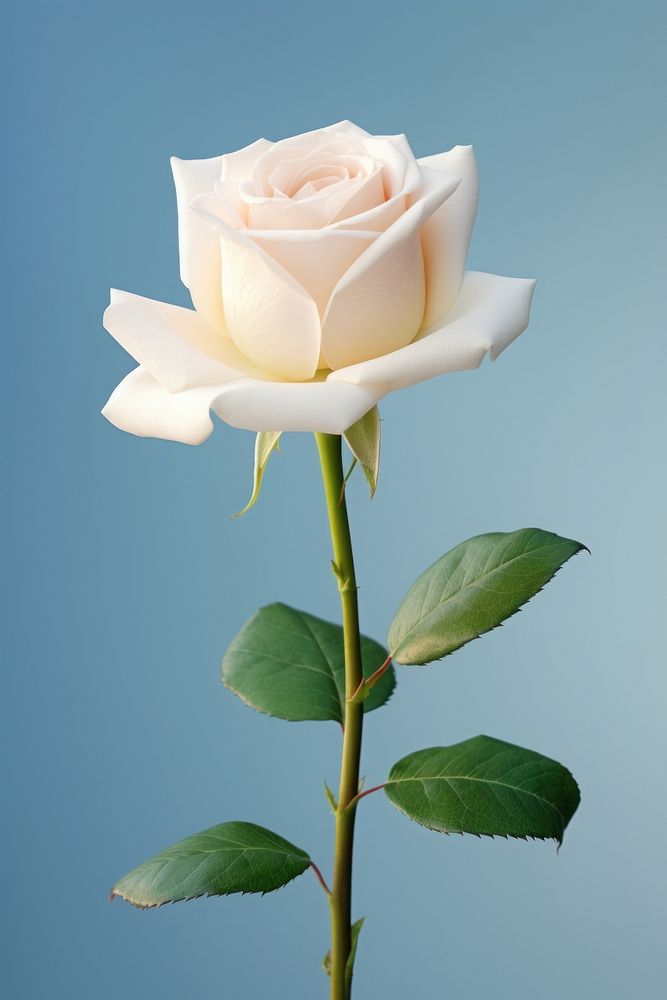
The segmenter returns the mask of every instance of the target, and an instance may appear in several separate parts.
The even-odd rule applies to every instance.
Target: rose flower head
[[[114,289],[104,317],[105,328],[139,363],[114,391],[102,412],[117,427],[135,434],[199,444],[212,432],[211,411],[233,426],[259,431],[311,431],[341,434],[389,392],[449,372],[476,368],[487,354],[493,359],[526,328],[535,281],[464,270],[477,204],[477,172],[472,146],[457,146],[443,153],[416,160],[405,136],[373,136],[348,121],[276,143],[261,139],[241,150],[204,160],[172,159],[177,198],[181,278],[191,294],[194,311]]]

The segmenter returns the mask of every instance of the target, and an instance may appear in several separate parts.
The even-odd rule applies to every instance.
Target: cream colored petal
[[[310,295],[316,303],[320,316],[324,314],[334,287],[355,261],[372,243],[379,235],[374,232],[365,232],[320,229],[316,230],[253,231],[252,239],[289,272]]]
[[[345,219],[354,218],[359,218],[362,214],[367,213],[385,204],[385,200],[381,172],[379,168],[364,178],[345,200],[341,199],[337,213],[329,220],[334,224]]]
[[[341,121],[330,126],[324,127],[321,131],[327,133],[338,133],[336,132],[346,133],[354,136],[360,139],[369,136],[369,133],[356,124],[349,120],[341,120]]]
[[[421,333],[416,341],[385,356],[333,372],[328,380],[349,382],[366,386],[384,386],[387,391],[393,391],[445,373],[477,368],[487,353],[492,361],[527,327],[535,284],[533,279],[511,278],[478,272],[467,272],[456,304],[439,324]]]
[[[459,178],[461,182],[454,194],[429,218],[422,228],[422,242],[426,272],[426,305],[424,317],[424,326],[429,326],[444,315],[456,299],[463,279],[471,236],[476,214],[478,198],[478,177],[473,146],[457,146],[449,151],[420,159],[419,164]]]
[[[275,192],[271,179],[275,172],[285,160],[292,160],[295,166],[320,150],[326,149],[335,154],[364,155],[362,140],[365,135],[353,126],[343,128],[339,131],[333,126],[278,141],[258,159],[253,170],[252,179],[256,194],[269,196]]]
[[[220,175],[215,180],[239,182],[249,179],[259,158],[270,150],[274,144],[270,141],[260,138],[251,144],[237,151],[221,156],[222,164]]]
[[[225,421],[235,427],[258,431],[302,431],[341,434],[373,407],[386,390],[379,383],[369,387],[327,381],[306,383],[264,382],[247,379],[224,387],[213,403],[212,408]]]
[[[227,221],[235,228],[243,228],[247,226],[248,210],[248,206],[243,200],[240,194],[240,183],[233,181],[221,181],[216,183],[213,190],[216,195],[224,203],[226,210],[224,214]]]
[[[231,337],[241,352],[259,367],[285,379],[304,380],[311,378],[316,371],[320,353],[321,327],[317,306],[305,289],[271,256],[243,232],[234,228],[225,217],[225,208],[215,194],[201,196],[193,201],[192,207],[219,235],[222,259],[223,297],[227,327]]]
[[[419,231],[424,222],[456,188],[457,179],[424,168],[422,189],[418,200],[356,260],[334,289],[322,323],[322,352],[329,368],[335,369],[351,365],[394,351],[410,342],[421,326],[424,308],[424,272]]]
[[[284,158],[276,167],[270,178],[271,185],[275,193],[281,193],[290,198],[302,197],[301,191],[313,184],[317,187],[321,182],[325,182],[325,186],[357,177],[366,177],[373,173],[377,167],[371,158],[359,153],[351,154],[345,150],[347,139],[342,145],[344,151],[338,152],[328,146],[315,149],[305,156]]]
[[[372,408],[383,393],[379,384],[368,388],[345,383],[321,382],[307,384],[262,382],[252,379],[216,386],[199,387],[171,394],[140,366],[130,373],[114,391],[103,410],[103,415],[119,429],[140,436],[161,438],[194,445],[202,443],[212,431],[211,409],[232,426],[255,431],[269,430],[302,431],[341,434]]]
[[[209,325],[218,330],[224,331],[224,315],[222,305],[221,272],[219,241],[201,219],[188,206],[195,196],[213,190],[214,184],[221,178],[223,157],[198,160],[184,160],[172,156],[171,162],[177,197],[180,267],[181,280],[189,290],[195,308]]]
[[[247,227],[254,230],[279,229],[318,229],[344,218],[366,212],[383,203],[383,190],[380,170],[376,170],[373,174],[353,180],[342,180],[305,197],[264,197],[250,196],[241,189],[241,196],[247,203]]]
[[[262,374],[240,352],[231,340],[211,329],[197,312],[125,292],[111,290],[111,303],[105,312],[103,322],[106,329],[135,359],[169,391],[177,392],[187,388],[221,382],[245,376]]]
[[[421,174],[420,169],[405,135],[394,135],[392,136],[368,136],[362,140],[364,147],[370,156],[383,165],[383,173],[385,185],[385,192],[387,199],[401,194],[409,198],[417,195],[421,186]]]
[[[140,436],[171,440],[192,445],[200,444],[209,437],[213,429],[213,423],[210,416],[210,403],[219,391],[219,387],[201,387],[171,394],[141,366],[131,372],[115,389],[101,413],[118,429]]]
[[[407,207],[405,197],[400,194],[368,210],[332,223],[326,228],[344,231],[352,231],[357,230],[379,232],[385,231],[404,213]]]

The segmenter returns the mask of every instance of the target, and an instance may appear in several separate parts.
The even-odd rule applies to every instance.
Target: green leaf
[[[351,947],[346,966],[345,975],[346,985],[348,992],[351,984],[359,937],[365,918],[361,918],[351,925]],[[327,976],[331,976],[331,951],[329,950],[324,957],[322,964],[323,971]]]
[[[403,599],[390,628],[389,645],[393,658],[400,664],[424,664],[445,656],[501,624],[544,587],[566,561],[585,547],[580,543],[540,529],[529,528],[507,533],[494,533],[479,535],[460,544],[443,556],[421,575]]]
[[[307,854],[276,834],[260,826],[245,822],[226,822],[181,840],[131,871],[117,882],[110,897],[119,896],[140,908],[156,907],[167,903],[207,896],[237,893],[267,893],[287,884],[306,870],[311,862]]]
[[[240,517],[249,511],[258,499],[265,470],[272,452],[277,449],[282,432],[260,432],[256,435],[254,458],[253,488],[251,497],[243,509],[234,516]]]
[[[344,437],[353,455],[361,466],[370,489],[371,498],[376,491],[379,473],[381,428],[378,407],[374,407],[344,433]]]
[[[564,831],[580,801],[579,789],[570,772],[557,762],[532,751],[486,736],[479,736],[451,746],[425,749],[411,754],[395,763],[384,789],[392,804],[409,817],[427,828],[440,832],[523,838],[552,839],[562,843]]]
[[[289,721],[324,720],[343,721],[345,701],[343,630],[340,626],[277,602],[256,612],[233,641],[222,661],[222,682],[249,705],[260,711]],[[365,712],[376,709],[388,700],[395,685],[394,670],[390,667],[373,688],[364,703]],[[386,650],[374,640],[362,636],[361,643],[364,676],[372,674],[387,657]]]

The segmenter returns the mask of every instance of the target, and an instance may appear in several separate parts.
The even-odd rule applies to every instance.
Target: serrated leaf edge
[[[506,840],[539,841],[543,842],[554,841],[560,849],[564,840],[565,832],[572,818],[562,825],[562,832],[560,837],[541,836],[532,834],[524,835],[493,833],[482,831],[472,831],[454,828],[445,830],[416,818],[409,813],[400,805],[391,799],[386,788],[391,785],[398,785],[410,781],[422,781],[431,779],[409,778],[398,781],[388,778],[382,787],[388,800],[396,810],[418,825],[433,832],[448,835],[474,836],[479,839],[483,837],[492,839],[501,838]],[[581,795],[580,786],[569,769],[560,764],[558,765],[568,774],[577,789],[578,801],[576,809],[581,805]],[[477,780],[487,783],[503,785],[517,791],[506,783],[470,778],[463,776],[452,775],[448,777],[470,780]],[[563,815],[557,807],[533,793],[527,793],[548,803],[564,821]],[[443,748],[428,748],[432,749],[445,749]]]
[[[340,700],[341,696],[332,671],[332,677],[338,693],[338,704],[341,710],[340,715],[334,719],[330,717],[301,719],[290,719],[269,711],[258,706],[229,683],[224,672],[224,656],[220,668],[220,678],[224,687],[235,695],[244,704],[259,713],[268,717],[291,723],[310,722],[334,722],[342,726],[344,719],[344,706]],[[394,695],[397,685],[397,674],[392,661],[385,672],[391,677],[392,685],[384,701],[380,704],[368,710],[364,709],[364,715],[386,706]],[[261,607],[255,614],[270,608],[275,604],[280,605],[300,615],[307,615],[311,613],[297,609],[278,601]],[[361,635],[360,639],[374,643],[385,651],[383,644],[369,636]],[[367,697],[371,696],[375,684],[369,692]],[[326,623],[341,628],[337,623]],[[336,565],[332,562],[332,567]]]
[[[399,654],[389,648],[393,660],[401,666],[425,666],[442,660],[471,642],[500,628],[507,622],[522,611],[534,598],[538,596],[568,562],[575,556],[584,550],[590,554],[590,549],[584,544],[571,539],[566,539],[561,536],[557,536],[565,541],[572,542],[578,546],[552,573],[537,591],[533,594],[519,607],[514,611],[510,612],[502,621],[498,623],[457,644],[440,656],[430,660],[407,662],[401,661]],[[407,637],[412,635],[416,629],[420,627],[441,605],[438,605],[414,626],[401,640],[399,647],[402,645]],[[516,559],[523,558],[524,554],[514,557],[506,563],[503,564],[503,568],[507,566]],[[426,572],[440,561],[438,559],[428,567],[424,572]],[[472,541],[476,538],[482,536],[473,536],[466,541]],[[543,529],[532,529],[540,532]],[[445,553],[442,558],[449,553]],[[484,579],[481,576],[479,580]],[[477,584],[477,579],[474,584]],[[400,608],[400,604],[397,613]]]
[[[235,890],[228,892],[213,892],[207,891],[188,896],[180,896],[157,903],[143,903],[119,890],[117,882],[113,887],[109,896],[109,902],[116,898],[120,898],[129,903],[138,909],[157,909],[163,906],[205,898],[218,898],[233,895],[256,895],[263,896],[271,894],[283,888],[305,873],[312,864],[312,859],[305,853],[293,854],[283,851],[273,850],[269,848],[247,848],[243,850],[259,850],[277,854],[283,857],[286,855],[305,863],[303,869],[284,882],[272,889],[256,891],[250,890]],[[128,876],[124,876],[118,881],[121,882],[132,873],[128,872]],[[152,859],[135,867],[141,867]]]
[[[142,903],[116,890],[116,885],[112,889],[109,896],[110,901],[119,898],[140,910],[158,909],[164,906],[205,898],[219,898],[232,895],[239,895],[264,896],[272,894],[289,885],[307,871],[311,863],[310,858],[305,868],[280,885],[273,889],[257,891],[247,890],[238,890],[222,893],[204,892],[189,896],[183,896],[157,903]]]

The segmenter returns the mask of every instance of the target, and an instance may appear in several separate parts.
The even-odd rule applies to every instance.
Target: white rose
[[[344,432],[387,393],[440,374],[477,367],[488,353],[492,360],[527,327],[534,282],[464,270],[477,204],[477,173],[472,147],[462,146],[416,161],[405,136],[372,136],[347,121],[334,126],[275,143],[260,140],[240,151],[205,160],[172,160],[178,206],[181,276],[195,307],[194,311],[114,290],[104,317],[105,328],[140,363],[115,390],[102,412],[116,426],[131,433],[198,444],[213,430],[210,411],[234,426],[252,430]]]

